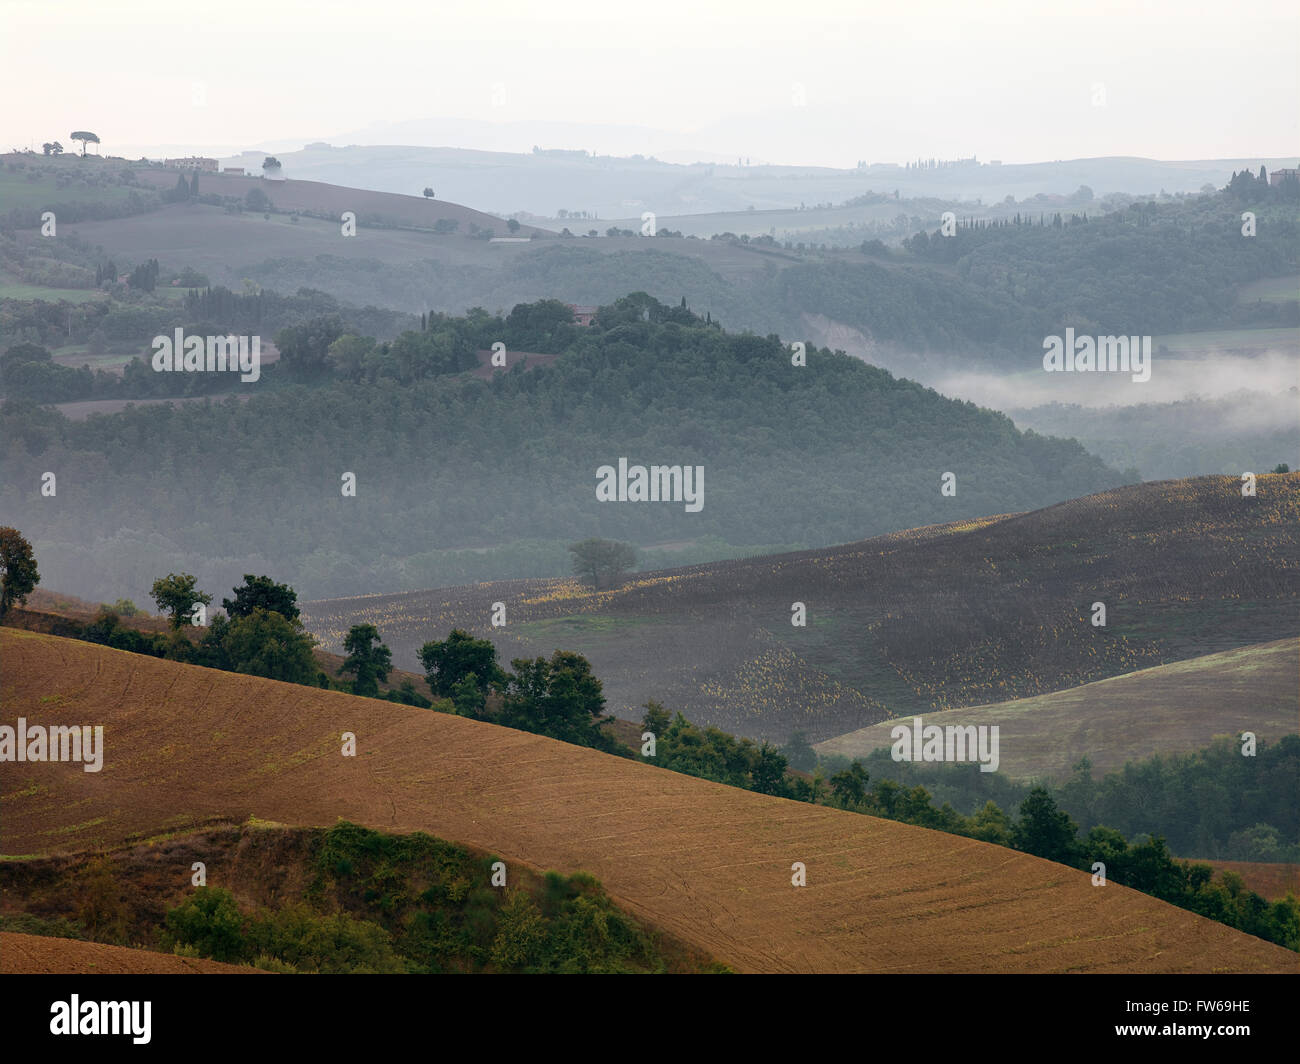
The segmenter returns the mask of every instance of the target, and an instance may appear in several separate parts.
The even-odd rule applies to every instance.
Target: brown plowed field
[[[154,659],[37,633],[0,628],[0,722],[105,725],[104,770],[88,774],[77,764],[7,763],[0,767],[0,852],[17,855],[79,850],[177,830],[216,815],[322,827],[344,817],[379,830],[422,830],[546,869],[589,871],[630,911],[743,971],[1116,972],[1300,971],[1298,955],[1119,886],[1092,887],[1088,874],[984,843],[887,821],[745,792],[516,731],[423,710]],[[358,757],[340,757],[340,734],[356,733]],[[791,887],[791,864],[806,863],[808,886]]]
[[[6,932],[0,932],[0,974],[260,974],[251,969],[200,958],[184,957],[99,943]]]

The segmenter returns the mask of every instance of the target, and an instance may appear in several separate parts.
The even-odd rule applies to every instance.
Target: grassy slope
[[[998,725],[1001,771],[1014,778],[1036,777],[1063,780],[1079,757],[1090,757],[1095,776],[1122,768],[1126,761],[1145,758],[1155,753],[1189,752],[1208,745],[1215,736],[1251,731],[1268,743],[1296,730],[1300,688],[1300,639],[1285,639],[1152,668],[1058,692],[996,704],[924,714],[926,725]],[[889,747],[892,720],[817,743],[819,753],[861,758],[877,747]]]
[[[1297,971],[1295,954],[1121,887],[1093,888],[1088,874],[998,847],[896,823],[749,793],[492,725],[300,687],[157,660],[41,634],[2,629],[4,684],[0,697],[4,721],[103,723],[108,753],[102,774],[63,764],[4,764],[0,848],[8,855],[73,851],[121,843],[221,816],[242,821],[251,815],[299,826],[326,826],[343,816],[378,830],[422,830],[538,867],[590,871],[605,884],[612,898],[642,919],[744,971]],[[339,740],[345,730],[357,734],[358,757],[341,758]],[[791,864],[806,862],[808,886],[791,887]]]

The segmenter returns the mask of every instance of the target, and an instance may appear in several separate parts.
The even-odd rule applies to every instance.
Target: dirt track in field
[[[98,943],[6,932],[0,932],[0,974],[254,974],[254,970],[200,958],[183,957]]]
[[[73,851],[176,831],[213,817],[258,818],[302,826],[330,826],[341,816],[379,830],[422,830],[542,868],[591,872],[629,910],[743,971],[1169,972],[1300,971],[1296,954],[1118,886],[1091,887],[1090,875],[992,845],[864,816],[749,793],[539,737],[434,712],[148,658],[57,637],[0,628],[0,724],[103,724],[106,750],[102,772],[88,773],[78,764],[25,762],[0,764],[0,852],[13,855]],[[340,736],[356,733],[358,756],[340,756]],[[806,864],[807,887],[791,886],[792,862]]]

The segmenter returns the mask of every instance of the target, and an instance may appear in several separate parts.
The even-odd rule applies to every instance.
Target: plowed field
[[[0,974],[250,974],[255,970],[200,958],[184,957],[99,943],[4,932],[0,932]]]
[[[153,659],[37,633],[0,628],[0,723],[104,725],[103,771],[86,773],[80,764],[22,762],[0,764],[0,851],[9,855],[79,850],[177,830],[213,817],[259,818],[303,826],[330,825],[342,816],[379,830],[422,830],[543,868],[590,871],[629,910],[743,971],[1180,972],[1300,970],[1296,954],[1114,884],[1095,889],[1088,874],[995,846],[883,820],[750,793],[493,725],[393,704]],[[341,733],[356,733],[357,757],[340,756]],[[806,864],[807,886],[791,886],[792,863]]]

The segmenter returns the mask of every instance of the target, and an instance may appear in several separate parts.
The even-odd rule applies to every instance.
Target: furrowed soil
[[[254,969],[198,958],[185,957],[100,943],[0,931],[0,974],[106,974],[117,975],[154,974],[263,974]]]
[[[548,739],[430,711],[164,661],[43,634],[0,628],[0,718],[5,724],[103,724],[105,748],[103,771],[88,774],[79,763],[4,763],[0,768],[0,853],[10,856],[70,853],[184,832],[218,817],[241,824],[251,816],[295,826],[331,826],[341,817],[381,831],[423,831],[539,868],[595,874],[616,902],[653,926],[744,972],[1129,972],[1300,971],[1298,955],[1114,884],[1094,889],[1089,874],[989,844],[865,816],[745,792]],[[356,734],[357,757],[340,756],[342,732]],[[791,886],[793,862],[806,864],[807,887]]]

